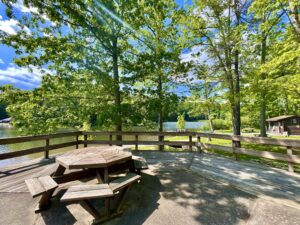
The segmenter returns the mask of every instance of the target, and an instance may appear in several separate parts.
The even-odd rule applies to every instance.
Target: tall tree
[[[220,106],[219,102],[220,98],[219,94],[221,93],[220,86],[212,77],[213,77],[207,65],[203,65],[195,64],[192,72],[196,79],[191,82],[189,86],[191,92],[191,96],[187,97],[185,100],[185,106],[189,111],[189,116],[198,116],[202,114],[206,115],[210,128],[210,132],[214,132],[213,120],[215,116],[215,112],[219,110]]]
[[[244,27],[241,20],[242,14],[246,14],[248,5],[247,2],[235,1],[228,0],[226,1],[217,0],[213,1],[208,1],[195,1],[195,3],[190,10],[190,16],[187,20],[187,33],[188,39],[192,40],[191,44],[195,46],[203,46],[197,55],[207,55],[210,59],[210,66],[219,75],[218,80],[222,83],[224,88],[228,90],[227,97],[231,108],[232,120],[233,134],[240,135],[240,129],[241,125],[240,116],[240,79],[241,73],[239,65],[240,63],[239,55],[240,44],[242,40],[242,31]]]
[[[260,106],[260,136],[265,137],[267,136],[266,131],[266,126],[267,106],[272,98],[272,95],[278,95],[273,90],[278,88],[276,77],[277,78],[297,72],[289,66],[285,68],[283,68],[281,63],[280,72],[274,65],[278,65],[280,58],[276,52],[281,51],[281,55],[285,51],[285,58],[281,60],[287,61],[290,58],[292,59],[288,62],[295,66],[295,53],[289,53],[292,41],[284,48],[280,49],[279,45],[283,45],[282,41],[288,37],[284,38],[285,34],[289,30],[289,26],[287,22],[287,14],[284,8],[289,6],[287,4],[283,5],[283,1],[278,1],[264,0],[262,1],[254,1],[251,7],[249,17],[251,20],[249,27],[250,32],[249,35],[252,45],[253,46],[259,46],[257,51],[253,51],[252,55],[258,54],[260,61],[252,65],[257,68],[251,71],[259,76],[255,77],[259,81],[259,86],[255,85],[254,92],[259,93],[259,98],[257,99]],[[252,74],[251,83],[255,82]],[[275,76],[276,70],[279,72]],[[260,67],[255,66],[259,63]],[[287,57],[287,53],[291,57]],[[249,65],[252,62],[248,61]]]
[[[179,25],[181,19],[184,14],[183,10],[178,9],[178,5],[172,0],[151,0],[147,1],[141,1],[139,9],[140,9],[138,16],[139,32],[140,37],[133,44],[135,48],[134,54],[136,59],[132,66],[134,73],[133,77],[135,82],[137,80],[143,82],[143,85],[136,88],[152,99],[152,107],[151,111],[154,110],[158,116],[158,121],[159,131],[163,131],[163,123],[165,115],[174,109],[174,102],[177,99],[175,94],[171,92],[171,87],[175,82],[176,76],[181,70],[183,68],[180,61],[180,56],[182,48],[181,32]]]
[[[7,14],[19,20],[21,24],[31,30],[31,35],[24,32],[15,35],[1,34],[1,40],[6,44],[15,47],[20,56],[16,62],[21,66],[37,65],[43,67],[48,67],[54,73],[66,75],[74,73],[74,71],[81,72],[88,72],[101,77],[103,82],[112,85],[114,98],[114,111],[113,115],[116,132],[122,130],[122,108],[121,104],[122,100],[120,86],[120,60],[125,57],[128,46],[129,35],[133,33],[134,29],[125,20],[134,16],[134,4],[136,1],[75,1],[68,2],[59,0],[43,1],[31,0],[22,2],[26,7],[33,9],[31,15],[26,15],[21,18],[14,14],[15,11],[13,3],[17,1],[4,1],[8,8]]]

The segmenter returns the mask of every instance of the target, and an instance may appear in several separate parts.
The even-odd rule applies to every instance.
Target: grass
[[[288,169],[288,163],[281,161],[262,158],[253,156],[238,154],[237,157],[238,160],[252,161],[267,165],[278,168],[286,170]],[[279,153],[284,154],[286,154],[286,148],[284,147],[258,144],[246,142],[242,142],[241,144],[243,148],[260,151],[266,151]],[[209,142],[208,138],[201,138],[201,141],[205,143],[216,144],[214,145],[230,146],[232,145],[231,140],[217,139],[211,139]],[[233,157],[233,154],[228,152],[212,149],[208,149],[208,151],[217,154],[228,157]],[[279,139],[283,139],[300,140],[300,136],[291,136],[287,137],[279,136],[271,136],[272,138]],[[183,136],[184,137],[171,137],[167,138],[167,140],[174,141],[188,141],[188,135],[187,137]],[[294,171],[300,173],[300,165],[294,165]],[[300,156],[300,151],[294,151],[294,154]],[[247,134],[244,136],[252,136],[251,134]],[[194,138],[193,141],[197,141]]]

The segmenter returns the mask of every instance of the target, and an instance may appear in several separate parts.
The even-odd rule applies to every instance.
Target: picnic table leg
[[[42,195],[40,199],[37,207],[35,208],[35,212],[37,213],[45,209],[50,205],[52,196],[54,192],[55,189],[51,189],[53,190],[50,190],[46,192]]]
[[[109,180],[108,169],[106,166],[104,169],[104,183],[109,183]]]
[[[66,168],[61,165],[59,165],[55,172],[51,174],[51,177],[59,176],[63,175],[66,169]]]
[[[96,177],[97,179],[100,184],[103,183],[108,183],[109,181],[108,170],[107,166],[106,168],[98,169],[97,168]]]
[[[103,169],[98,169],[96,175],[97,178],[99,183],[108,183],[109,180],[107,179],[109,178],[108,175],[108,168],[106,167]],[[110,215],[110,198],[106,198],[104,199],[105,203],[105,214],[108,218]]]
[[[100,169],[97,169],[96,172],[96,177],[98,181],[99,184],[103,184],[104,182],[104,180],[102,172]]]
[[[87,200],[82,200],[78,202],[80,203],[80,205],[88,212],[96,219],[99,219],[100,218],[100,214],[98,212],[91,203]]]

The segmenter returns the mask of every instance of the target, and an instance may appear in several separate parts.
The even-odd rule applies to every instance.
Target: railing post
[[[192,136],[190,134],[189,139],[189,151],[192,151]]]
[[[79,135],[76,135],[76,149],[80,148],[79,147]]]
[[[201,145],[201,140],[200,135],[197,135],[197,148],[198,152],[202,153],[200,152],[202,152]]]
[[[287,152],[287,155],[290,157],[292,157],[293,153],[293,150],[291,146],[287,146],[286,148]],[[294,172],[294,167],[292,162],[288,162],[288,171],[292,173]]]
[[[46,146],[45,144],[46,149],[44,153],[44,157],[45,159],[49,159],[49,148],[50,142],[48,137],[46,140]]]
[[[110,134],[109,137],[110,144],[108,145],[112,146],[112,142],[113,138],[112,139],[112,134]]]
[[[164,136],[161,136],[160,134],[159,138],[159,142],[163,142],[164,140]],[[163,145],[159,145],[159,149],[160,151],[164,151],[164,143]]]
[[[88,135],[86,134],[84,134],[84,147],[87,147],[87,143]]]
[[[138,135],[135,135],[135,143],[136,141],[135,145],[135,149],[137,152],[138,148]]]

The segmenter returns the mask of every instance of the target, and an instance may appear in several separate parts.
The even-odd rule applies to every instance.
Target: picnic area
[[[98,141],[85,139],[86,141],[79,141],[72,150],[50,156],[51,151],[38,150],[45,153],[44,157],[0,168],[0,194],[1,198],[0,209],[0,224],[42,224],[47,225],[60,224],[199,224],[298,224],[300,217],[300,175],[289,171],[275,168],[253,162],[237,161],[233,158],[219,156],[205,151],[204,146],[199,152],[199,148],[179,152],[153,150],[133,150],[141,144],[153,144],[153,141],[137,141],[135,147],[125,146],[112,145],[119,141],[110,141],[111,145],[94,143]],[[56,138],[61,135],[78,135],[78,133],[66,133],[49,136],[33,136],[2,139],[2,143],[22,142],[40,138]],[[192,143],[188,141],[181,141],[165,142],[168,144],[196,146],[192,138]],[[0,154],[2,158],[14,157],[18,154],[27,154],[29,151],[17,152],[9,155]],[[282,145],[291,143],[282,141]],[[261,138],[254,138],[263,141]]]

